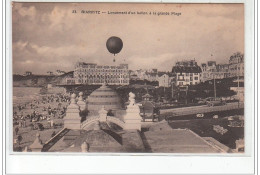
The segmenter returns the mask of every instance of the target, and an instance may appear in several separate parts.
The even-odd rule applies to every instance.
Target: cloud
[[[222,7],[221,10],[218,8],[210,8],[196,11],[198,15],[203,16],[208,18],[212,18],[219,17],[229,18],[233,20],[240,20],[242,19],[244,15],[244,11],[243,4],[236,4],[236,6],[235,6],[232,4],[221,4]],[[220,5],[214,4],[211,5],[214,6],[218,6]]]
[[[229,55],[237,51],[244,52],[244,28],[243,5],[239,4],[184,4],[180,5],[172,4],[119,4],[75,3],[14,3],[13,4],[13,50],[14,72],[21,73],[26,70],[29,70],[36,73],[44,73],[49,70],[53,71],[56,69],[73,70],[75,62],[81,58],[83,61],[101,64],[113,64],[128,63],[131,69],[135,69],[144,67],[170,71],[177,60],[197,58],[195,59],[200,63],[204,62],[210,59],[216,60],[220,63],[228,62]],[[81,10],[122,11],[166,11],[181,12],[182,16],[117,15],[113,15],[103,14],[99,15],[81,14]],[[105,43],[110,36],[118,36],[123,40],[124,46],[122,50],[116,57],[116,63],[113,63],[114,56],[107,51]],[[74,9],[78,10],[76,14],[71,13]]]
[[[196,53],[188,52],[179,52],[177,53],[166,53],[160,54],[153,56],[144,57],[140,55],[133,56],[128,59],[128,63],[130,64],[130,69],[134,70],[139,69],[146,69],[157,68],[161,71],[171,71],[172,67],[177,61],[184,60],[189,60],[193,59],[192,56]]]
[[[20,15],[24,17],[24,16],[28,16],[32,19],[35,17],[36,13],[35,7],[31,6],[33,7],[25,8],[20,8],[18,11]]]
[[[18,12],[19,15],[23,17],[27,17],[31,20],[34,20],[36,15],[36,8],[33,6],[28,7],[24,7],[23,8],[22,3],[14,3],[13,8],[13,10]]]

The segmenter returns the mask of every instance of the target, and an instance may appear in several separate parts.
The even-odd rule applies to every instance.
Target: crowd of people
[[[32,100],[32,102],[28,102],[23,104],[19,104],[13,108],[13,122],[14,126],[19,125],[16,127],[22,128],[27,127],[29,123],[35,123],[47,120],[50,125],[54,125],[53,120],[59,118],[63,118],[65,114],[67,105],[69,104],[70,99],[69,95],[62,94],[58,94],[52,95],[54,94],[50,95],[42,95],[40,98]]]

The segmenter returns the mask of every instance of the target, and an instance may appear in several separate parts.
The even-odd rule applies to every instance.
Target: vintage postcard
[[[149,3],[100,3],[12,2],[12,99],[12,146],[13,152],[35,152],[72,153],[76,152],[93,153],[184,153],[231,154],[244,153],[246,149],[244,138],[245,133],[244,122],[244,103],[245,61],[249,58],[244,57],[245,47],[244,20],[244,3],[222,4],[192,4],[164,3],[157,4]]]

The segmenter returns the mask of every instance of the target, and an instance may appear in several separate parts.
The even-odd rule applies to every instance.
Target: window
[[[180,75],[178,77],[181,81],[182,79],[183,81],[184,77]]]
[[[195,80],[198,80],[198,77],[194,77]]]
[[[179,82],[179,85],[183,85],[183,82]]]

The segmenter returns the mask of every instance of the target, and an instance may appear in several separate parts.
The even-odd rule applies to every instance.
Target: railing
[[[216,112],[221,111],[225,111],[238,109],[242,109],[244,108],[244,104],[243,103],[239,103],[233,102],[235,103],[228,103],[225,105],[216,106],[210,107],[206,105],[198,106],[186,107],[178,108],[166,109],[162,109],[160,110],[160,114],[162,114],[170,112],[174,113],[175,116],[179,116],[186,115],[202,113]]]
[[[56,134],[56,135],[46,142],[45,143],[42,149],[42,152],[46,152],[58,141],[67,133],[69,132],[69,129],[65,128],[63,128],[63,129]]]
[[[84,121],[81,125],[81,129],[83,129],[87,127],[89,125],[95,121],[97,121],[101,118],[98,116],[95,116],[91,117]],[[109,116],[107,116],[107,121],[114,123],[123,128],[124,128],[124,124],[125,125],[124,121],[121,120],[115,117]]]
[[[94,117],[90,117],[85,120],[81,125],[81,129],[85,128],[85,127],[95,121],[99,120],[99,116],[92,116]]]
[[[124,128],[125,123],[123,123],[125,122],[115,117],[109,116],[107,117],[107,121],[109,121],[118,125],[123,128]]]

